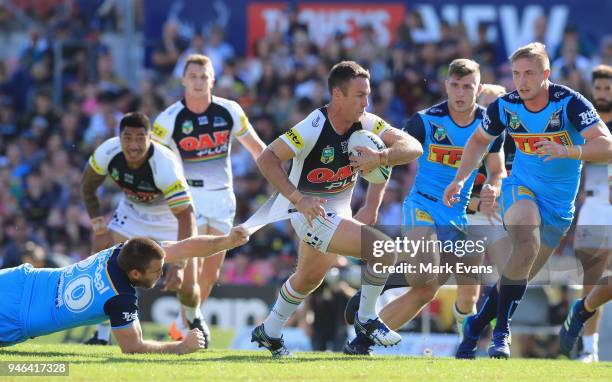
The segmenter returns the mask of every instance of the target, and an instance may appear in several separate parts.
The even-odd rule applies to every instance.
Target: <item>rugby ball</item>
[[[350,155],[358,156],[359,154],[355,147],[363,146],[364,147],[368,147],[376,151],[380,151],[386,148],[386,146],[382,140],[378,136],[371,132],[366,130],[358,130],[351,134],[348,143],[349,156]],[[391,167],[384,166],[380,166],[367,173],[360,173],[360,175],[370,183],[378,184],[383,183],[388,180],[391,174]]]

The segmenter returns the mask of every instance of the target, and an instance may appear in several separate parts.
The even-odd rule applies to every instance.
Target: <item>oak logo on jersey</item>
[[[322,153],[320,160],[323,164],[328,164],[334,161],[334,147],[332,147],[328,145],[327,147],[323,148]]]
[[[289,140],[294,147],[294,148],[298,150],[298,151],[302,149],[304,145],[302,138],[295,128],[292,128],[286,132],[285,135]]]
[[[225,130],[226,131],[217,131],[212,133],[212,135],[208,133],[201,134],[197,137],[186,137],[182,138],[179,142],[179,146],[183,151],[207,150],[219,147],[228,144],[229,140],[229,131]]]
[[[457,146],[438,145],[430,144],[429,149],[428,161],[434,162],[449,166],[449,167],[458,168],[461,162],[463,151],[463,147]]]
[[[544,133],[546,132],[535,134],[521,134],[515,133],[511,134],[514,140],[517,149],[526,154],[531,155],[536,154],[536,150],[535,143],[542,140],[547,140],[566,146],[572,145],[572,142],[569,136],[569,134],[565,131],[554,133]]]
[[[307,181],[314,184],[331,183],[324,188],[332,192],[338,192],[343,190],[352,184],[356,177],[350,165],[340,167],[335,173],[332,169],[326,168],[317,168],[310,171],[307,175]]]
[[[194,128],[191,120],[186,120],[188,121],[184,121],[181,126],[182,132],[183,134],[188,135],[192,133]]]

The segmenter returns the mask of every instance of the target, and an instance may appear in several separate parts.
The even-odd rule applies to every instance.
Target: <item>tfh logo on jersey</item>
[[[428,159],[429,161],[439,163],[450,167],[457,168],[459,167],[461,162],[463,151],[463,147],[456,146],[436,145],[429,145],[429,154]]]
[[[345,166],[341,167],[335,172],[328,168],[317,168],[310,171],[307,175],[307,180],[311,183],[315,184],[326,183],[331,183],[325,187],[330,192],[339,192],[350,186],[356,178],[355,174],[349,164]]]
[[[552,141],[559,144],[566,146],[573,145],[569,135],[566,131],[556,133],[525,134],[516,134],[518,133],[511,134],[515,142],[517,149],[526,154],[530,155],[534,155],[536,151],[535,143],[539,141],[546,140]]]

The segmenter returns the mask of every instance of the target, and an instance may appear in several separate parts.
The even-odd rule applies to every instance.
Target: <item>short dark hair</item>
[[[164,258],[165,254],[161,246],[151,239],[143,237],[136,237],[129,240],[123,245],[117,258],[117,262],[120,268],[126,273],[135,269],[144,273],[152,260],[160,260]]]
[[[462,58],[460,59],[456,59],[451,62],[449,66],[448,72],[448,76],[454,76],[460,79],[468,75],[474,74],[480,78],[480,65],[476,62],[469,59]]]
[[[132,112],[124,115],[120,122],[120,127],[119,125],[120,134],[127,127],[144,128],[148,132],[151,128],[150,120],[146,114],[139,112]]]
[[[342,61],[333,66],[328,77],[328,88],[331,95],[334,88],[338,87],[345,96],[347,93],[348,84],[352,79],[360,77],[370,80],[370,73],[360,65],[353,61]]]
[[[592,82],[593,82],[598,79],[612,79],[612,66],[602,64],[597,66],[593,68],[592,73]]]

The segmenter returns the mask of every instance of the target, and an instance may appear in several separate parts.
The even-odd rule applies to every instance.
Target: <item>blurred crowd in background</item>
[[[399,128],[410,115],[444,99],[444,81],[448,64],[453,58],[468,57],[480,62],[483,83],[496,83],[513,90],[510,67],[486,36],[484,27],[479,29],[479,41],[474,44],[469,41],[462,25],[441,24],[441,39],[434,43],[422,43],[412,30],[420,23],[419,13],[410,12],[397,32],[397,40],[392,47],[378,46],[372,26],[363,26],[358,42],[349,47],[340,34],[318,46],[309,37],[308,27],[298,21],[295,10],[287,9],[288,29],[270,34],[256,42],[254,57],[239,56],[225,38],[225,30],[214,24],[201,33],[183,35],[178,20],[168,20],[163,26],[161,40],[144,42],[151,51],[150,66],[145,68],[137,87],[129,87],[125,79],[118,76],[116,57],[100,38],[106,33],[121,33],[122,12],[103,1],[74,1],[70,8],[61,2],[47,1],[47,8],[23,6],[19,8],[0,4],[0,41],[12,33],[27,34],[28,40],[20,50],[3,52],[0,64],[0,267],[12,267],[25,261],[47,266],[59,266],[82,259],[90,254],[90,224],[79,193],[81,173],[89,156],[100,143],[118,133],[118,123],[123,113],[136,110],[146,113],[153,121],[161,110],[182,96],[180,79],[185,58],[190,53],[204,53],[212,59],[216,73],[215,95],[236,100],[242,105],[259,136],[268,143],[328,100],[326,76],[332,65],[343,59],[355,60],[370,70],[372,91],[369,110]],[[247,245],[232,251],[223,268],[222,283],[263,284],[286,278],[294,267],[297,244],[289,224],[282,222],[258,231]],[[552,60],[552,80],[569,86],[589,96],[590,68],[601,63],[612,64],[612,35],[596,43],[583,37],[579,28],[571,26],[564,31],[562,43],[548,51]],[[236,223],[246,220],[272,191],[245,150],[234,144],[232,155],[235,190],[238,201]],[[417,167],[410,165],[395,168],[379,212],[379,224],[397,225],[401,222],[402,200],[410,191]],[[100,195],[103,210],[112,213],[120,195],[111,182],[107,182]],[[354,194],[353,208],[363,204],[366,184],[361,181]],[[535,36],[543,38],[547,20],[541,16],[532,26]],[[135,1],[136,28],[142,28],[143,0]],[[52,85],[59,74],[62,80],[59,95]],[[59,54],[53,51],[54,41],[63,41]]]

